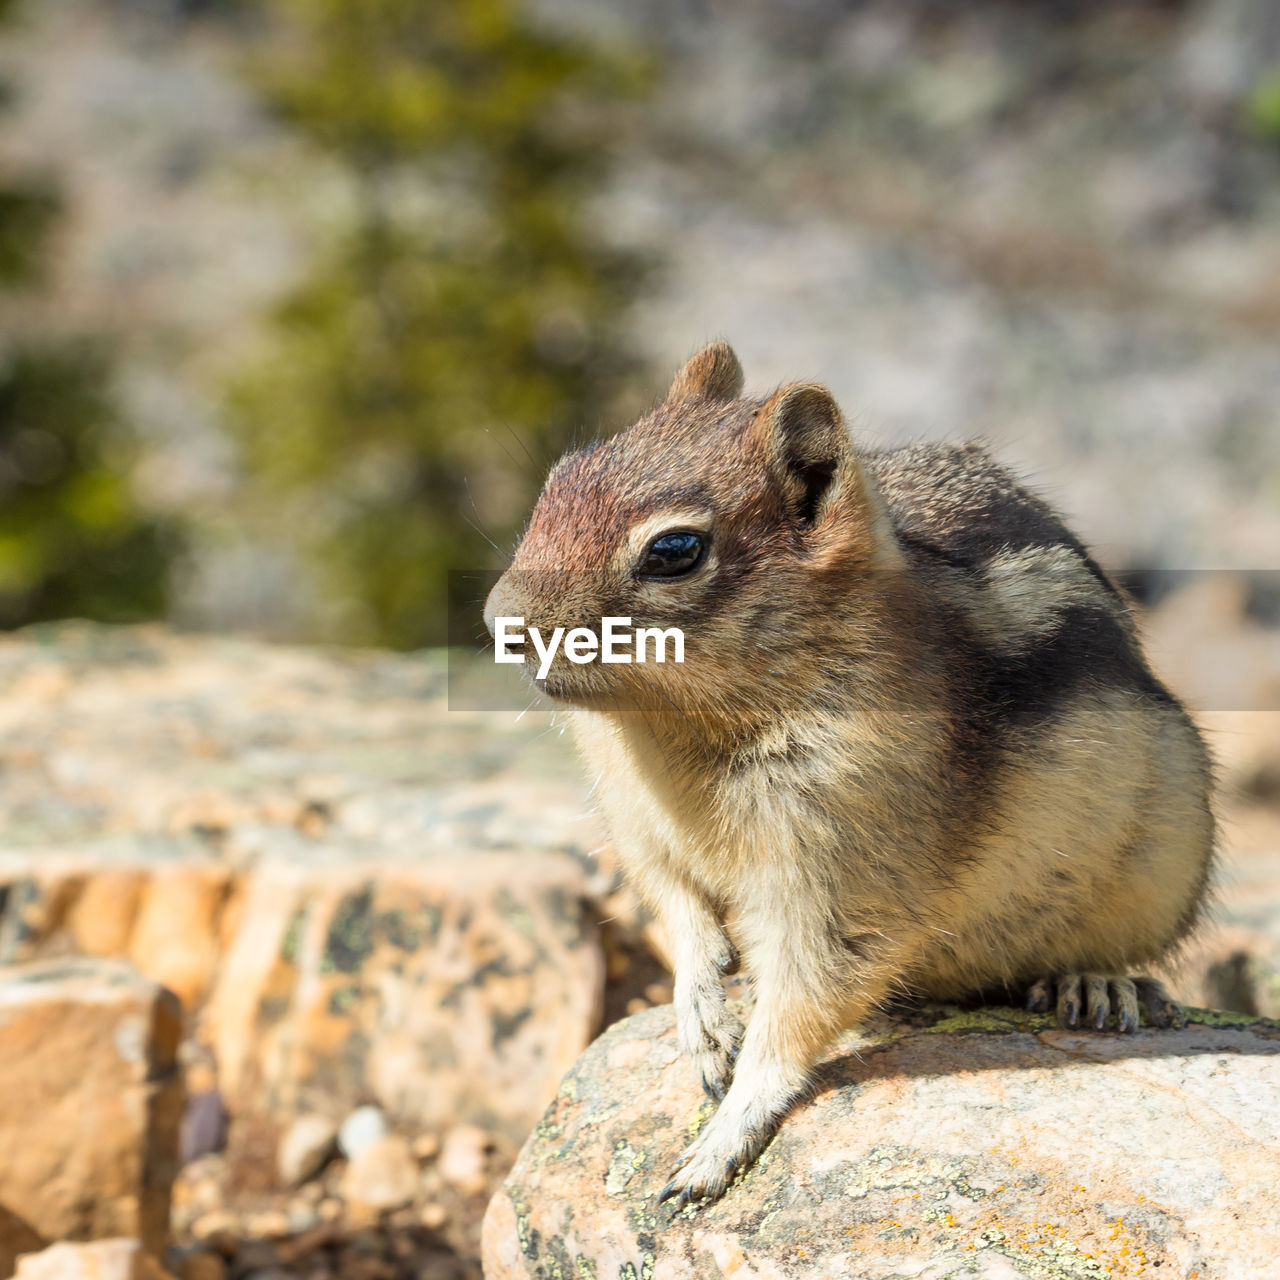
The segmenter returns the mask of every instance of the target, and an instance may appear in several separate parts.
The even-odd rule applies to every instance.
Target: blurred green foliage
[[[40,278],[48,232],[58,212],[58,202],[53,192],[43,185],[29,184],[24,186],[0,185],[0,285],[12,286],[30,283]]]
[[[170,544],[169,532],[136,507],[126,479],[132,457],[110,402],[110,365],[102,343],[44,332],[32,320],[37,292],[42,285],[60,204],[48,182],[5,177],[0,184],[0,627],[60,617],[84,616],[106,621],[132,621],[159,616],[166,606]],[[0,2],[0,22],[7,7]]]
[[[1247,96],[1244,106],[1246,122],[1256,135],[1271,141],[1280,141],[1280,67],[1275,67],[1260,79]]]
[[[171,539],[162,525],[137,510],[126,481],[131,459],[115,427],[112,408],[106,393],[109,369],[103,352],[89,343],[66,341],[13,344],[0,357],[0,625],[11,626],[72,615],[114,622],[136,621],[161,616],[166,606]]]
[[[232,403],[253,517],[271,543],[287,546],[310,570],[328,611],[327,638],[410,647],[445,639],[446,571],[492,564],[491,540],[506,549],[526,516],[549,460],[575,435],[596,433],[635,367],[625,343],[625,315],[642,277],[642,264],[593,240],[584,211],[607,162],[610,110],[643,91],[651,72],[642,56],[608,55],[531,27],[513,0],[266,0],[273,32],[252,74],[273,108],[335,161],[342,179],[331,199],[331,231],[306,276],[275,310],[268,358],[233,388]]]

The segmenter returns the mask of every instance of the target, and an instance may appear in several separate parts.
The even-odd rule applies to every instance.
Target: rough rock
[[[15,1280],[173,1280],[172,1276],[135,1239],[113,1238],[86,1243],[58,1243],[38,1253],[26,1255],[20,1260]]]
[[[180,1032],[180,1008],[174,995],[137,975],[121,962],[76,959],[40,962],[0,971],[0,1207],[17,1216],[48,1241],[129,1235],[158,1256],[166,1241],[171,1188],[176,1169],[182,1092],[176,1057]]]
[[[281,1137],[277,1157],[277,1164],[280,1180],[284,1186],[300,1185],[318,1173],[334,1152],[338,1128],[329,1117],[317,1114],[307,1114],[295,1118]]]
[[[655,1201],[679,1153],[711,1111],[676,1045],[672,1009],[665,1005],[613,1026],[578,1060],[487,1213],[484,1238],[485,1275],[492,1280],[553,1274],[627,1278],[831,1276],[875,1280],[971,1276],[1055,1280],[1144,1274],[1202,1280],[1249,1280],[1280,1248],[1280,1023],[1199,1013],[1183,1031],[1142,1031],[1132,1037],[1062,1031],[1046,1020],[1005,1010],[920,1009],[845,1035],[825,1061],[813,1099],[798,1106],[752,1169],[735,1182],[720,1203],[670,1214]]]
[[[554,1093],[556,1081],[590,1039],[597,1024],[603,977],[599,946],[575,864],[549,856],[477,852],[465,860],[441,856],[410,864],[382,861],[303,867],[276,864],[260,867],[248,886],[239,925],[199,1028],[218,1058],[221,1084],[229,1097],[283,1114],[375,1098],[392,1117],[433,1129],[462,1116],[520,1140]]]

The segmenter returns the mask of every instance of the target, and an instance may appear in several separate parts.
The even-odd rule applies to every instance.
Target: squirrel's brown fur
[[[858,452],[828,391],[797,383],[765,399],[742,398],[738,359],[722,342],[698,353],[678,375],[664,404],[614,439],[568,455],[552,470],[513,563],[491,595],[486,615],[522,615],[529,626],[598,626],[606,614],[685,631],[684,664],[576,665],[557,657],[542,687],[565,703],[626,871],[664,924],[673,951],[679,1040],[719,1105],[663,1196],[715,1198],[755,1155],[806,1085],[812,1063],[841,1028],[903,993],[949,999],[1017,989],[1043,1010],[1055,995],[1060,1019],[1133,1030],[1140,1002],[1163,1025],[1177,1013],[1157,983],[1126,975],[1160,957],[1192,927],[1204,895],[1213,847],[1208,754],[1186,713],[1145,664],[1126,600],[1052,510],[975,445]],[[637,569],[653,539],[675,528],[709,539],[705,560],[684,577],[645,579]],[[745,1032],[726,1009],[721,977],[737,949],[755,984],[755,1005]]]

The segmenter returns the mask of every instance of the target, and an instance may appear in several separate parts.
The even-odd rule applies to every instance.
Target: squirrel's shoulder
[[[1086,548],[1049,504],[1025,485],[1013,471],[994,460],[981,444],[918,444],[860,455],[886,504],[895,531],[905,544],[964,568],[981,569],[995,557],[1042,548],[1066,548],[1092,564]]]

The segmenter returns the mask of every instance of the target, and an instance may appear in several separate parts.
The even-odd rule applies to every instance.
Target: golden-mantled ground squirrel
[[[977,446],[922,445],[875,453],[856,449],[830,392],[815,384],[788,385],[765,399],[742,398],[742,371],[730,347],[718,342],[692,357],[659,407],[617,437],[568,454],[552,469],[511,566],[490,595],[485,616],[522,616],[530,626],[598,627],[606,615],[685,631],[685,661],[626,665],[553,660],[539,687],[564,704],[626,871],[663,923],[673,951],[679,1040],[709,1093],[721,1101],[662,1194],[677,1203],[719,1196],[805,1090],[812,1064],[839,1030],[899,995],[950,999],[1012,992],[1067,1024],[1134,1031],[1142,1007],[1162,1027],[1180,1015],[1158,982],[1128,975],[1164,955],[1194,924],[1206,891],[1214,839],[1208,754],[1187,713],[1148,669],[1126,600],[1055,513]],[[739,953],[756,986],[746,1031],[726,1008],[722,977]]]

